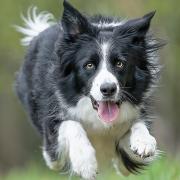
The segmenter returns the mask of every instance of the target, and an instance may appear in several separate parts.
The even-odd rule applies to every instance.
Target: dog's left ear
[[[128,35],[133,38],[133,42],[137,43],[141,41],[143,38],[144,40],[144,38],[148,31],[150,26],[151,20],[155,14],[155,11],[151,12],[145,15],[141,18],[130,20],[125,23],[125,24],[120,27],[119,28],[118,34],[119,32],[122,35],[126,35],[124,36]]]
[[[87,19],[77,10],[66,1],[68,0],[64,0],[63,6],[64,4],[64,10],[62,18],[62,25],[64,32],[64,33],[68,34],[72,36],[76,36],[76,35],[84,33],[87,29],[89,24],[88,23]]]
[[[154,16],[155,15],[155,11],[151,12],[145,15],[141,18],[133,20],[128,21],[127,24],[129,26],[133,27],[135,31],[141,35],[145,35],[149,29],[151,21],[151,20]]]

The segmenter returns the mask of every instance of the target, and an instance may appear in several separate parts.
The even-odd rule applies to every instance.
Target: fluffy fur
[[[141,18],[123,21],[117,18],[98,16],[88,17],[82,14],[73,7],[66,1],[64,1],[64,12],[60,22],[55,23],[51,14],[44,13],[36,14],[36,8],[32,10],[32,18],[29,10],[27,19],[23,17],[25,23],[25,27],[17,27],[17,30],[26,35],[22,41],[23,45],[27,45],[28,49],[24,63],[18,74],[16,84],[17,93],[22,103],[25,107],[34,125],[42,137],[43,141],[43,156],[48,166],[52,169],[74,173],[87,180],[92,180],[96,179],[98,169],[102,157],[104,164],[113,160],[115,169],[120,168],[121,172],[125,174],[138,172],[151,162],[157,156],[156,140],[150,133],[151,116],[150,105],[152,93],[158,81],[159,69],[157,51],[161,45],[156,39],[148,33],[150,22],[155,13],[151,12]]]

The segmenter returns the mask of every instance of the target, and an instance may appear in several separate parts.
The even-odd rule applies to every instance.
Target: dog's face
[[[60,73],[62,81],[60,86],[64,93],[64,99],[66,99],[68,103],[75,105],[82,97],[86,96],[90,98],[92,103],[92,107],[96,110],[101,119],[102,119],[106,122],[111,122],[115,120],[119,113],[119,108],[123,102],[127,101],[133,105],[137,105],[141,102],[143,97],[147,90],[152,78],[149,68],[148,56],[148,52],[151,49],[146,40],[146,34],[149,28],[151,18],[153,17],[154,13],[150,13],[141,18],[128,21],[110,26],[97,25],[95,24],[101,23],[93,19],[87,19],[65,1],[64,14],[62,20],[62,25],[64,33],[59,46],[59,54],[61,61]]]

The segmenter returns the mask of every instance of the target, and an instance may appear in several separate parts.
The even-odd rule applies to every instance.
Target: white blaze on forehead
[[[108,51],[110,47],[110,45],[107,41],[105,44],[104,42],[101,46],[101,49],[103,58],[103,62],[105,62],[105,64],[107,59],[108,53]]]
[[[112,28],[123,25],[124,23],[125,25],[126,20],[121,20],[123,21],[113,21],[111,22],[101,21],[98,23],[93,23],[91,24],[99,28],[111,28],[112,26]]]
[[[117,78],[108,70],[108,63],[107,59],[109,55],[110,45],[110,43],[109,42],[105,42],[107,43],[100,44],[100,48],[101,54],[102,59],[100,63],[99,71],[93,81],[91,90],[90,94],[94,97],[96,101],[101,101],[103,98],[102,94],[100,90],[101,85],[105,83],[115,83],[117,87],[117,90],[116,97],[119,91],[119,87]]]

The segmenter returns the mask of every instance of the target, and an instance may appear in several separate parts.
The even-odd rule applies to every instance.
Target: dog
[[[126,175],[138,172],[154,160],[158,155],[156,139],[151,134],[151,125],[153,112],[151,106],[153,93],[156,88],[159,78],[160,66],[159,64],[158,51],[162,44],[149,32],[150,23],[156,12],[151,12],[140,18],[125,20],[119,18],[97,15],[90,17],[81,13],[65,0],[63,3],[64,8],[62,19],[58,22],[54,21],[52,14],[45,12],[37,13],[37,8],[31,8],[28,13],[28,18],[22,17],[25,23],[25,27],[16,26],[17,30],[26,36],[22,40],[22,44],[29,47],[24,62],[17,75],[16,86],[17,95],[25,108],[33,124],[42,137],[43,143],[43,156],[46,162],[47,166],[51,169],[75,174],[86,180],[95,180],[101,164],[112,163],[116,170]]]

